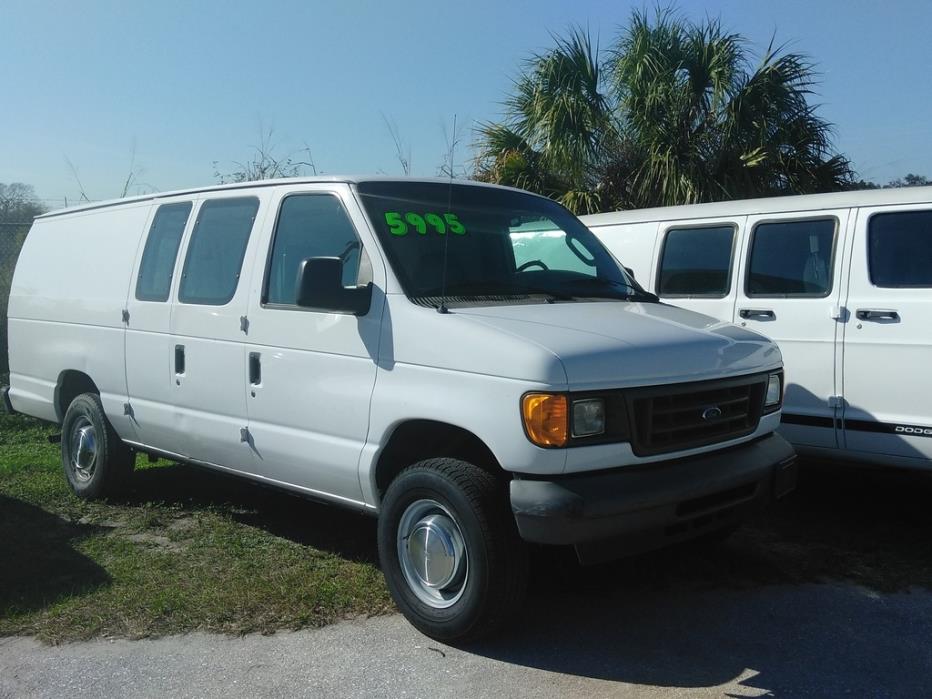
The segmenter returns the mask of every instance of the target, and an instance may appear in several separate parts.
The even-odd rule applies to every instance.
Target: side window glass
[[[823,297],[828,295],[832,287],[832,264],[836,222],[832,218],[819,220],[787,221],[758,224],[753,233],[747,288],[748,296],[796,296]]]
[[[360,261],[368,262],[353,225],[339,199],[332,194],[302,194],[285,197],[281,205],[269,262],[264,297],[264,302],[270,304],[294,305],[296,301],[296,285],[299,266],[304,259],[314,257],[339,257],[343,263],[343,286],[355,286],[360,280]],[[364,276],[371,277],[371,273]]]
[[[733,226],[685,228],[669,230],[665,239],[661,256],[658,292],[661,296],[698,296],[721,297],[727,296],[730,290],[732,255],[735,230]]]
[[[932,287],[932,210],[876,214],[870,218],[868,234],[869,267],[871,283],[879,287]]]
[[[168,299],[179,245],[192,207],[191,201],[162,205],[158,207],[147,237],[140,266],[135,293],[136,299],[144,301],[158,301],[163,302]]]
[[[244,255],[259,203],[255,197],[207,200],[200,208],[188,248],[179,291],[179,299],[182,303],[212,305],[224,305],[232,299],[238,286]]]

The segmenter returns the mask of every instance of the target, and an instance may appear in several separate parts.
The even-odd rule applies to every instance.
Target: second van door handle
[[[175,371],[176,375],[181,375],[185,374],[185,347],[182,345],[176,345],[175,348],[175,357],[174,355]]]
[[[899,321],[900,318],[898,312],[894,310],[880,309],[857,309],[856,316],[859,320],[878,320]]]
[[[260,353],[253,352],[249,354],[249,381],[251,385],[257,385],[261,384],[261,364]]]
[[[739,317],[746,319],[755,318],[763,318],[773,320],[776,318],[775,314],[772,310],[766,309],[739,309]]]

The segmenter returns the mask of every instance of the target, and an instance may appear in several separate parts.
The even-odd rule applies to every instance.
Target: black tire
[[[405,469],[390,485],[383,500],[378,526],[378,541],[381,566],[394,601],[406,618],[425,635],[446,642],[466,642],[495,632],[521,608],[527,587],[528,557],[527,545],[519,537],[507,497],[507,490],[493,475],[470,463],[450,458],[437,458],[419,462]],[[399,529],[411,508],[419,508],[423,502],[434,502],[454,520],[465,546],[465,564],[458,598],[444,609],[423,601],[424,592],[417,592],[417,585],[409,583],[400,555]]]
[[[95,499],[116,494],[125,483],[134,466],[134,453],[118,436],[104,413],[99,396],[92,393],[85,393],[76,397],[68,407],[62,425],[61,449],[62,465],[69,485],[78,498]]]

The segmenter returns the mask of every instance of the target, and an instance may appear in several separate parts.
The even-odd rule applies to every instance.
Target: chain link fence
[[[15,264],[24,240],[31,225],[31,222],[13,222],[11,223],[0,223],[0,376],[5,376],[9,370],[8,357],[8,334],[7,312],[9,295]]]

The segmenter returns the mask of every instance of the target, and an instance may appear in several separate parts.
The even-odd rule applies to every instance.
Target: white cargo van
[[[632,269],[637,279],[664,301],[765,333],[778,342],[785,360],[787,384],[780,432],[802,453],[898,466],[928,468],[932,465],[932,301],[932,186],[773,198],[619,212],[582,217],[584,221],[616,256]]]
[[[560,205],[527,192],[472,183],[386,179],[316,178],[233,185],[149,196],[52,213],[36,219],[17,262],[9,305],[11,386],[2,393],[10,409],[60,423],[64,473],[77,496],[96,497],[112,492],[130,472],[137,451],[200,464],[379,516],[378,541],[382,568],[397,605],[419,629],[437,638],[462,639],[490,631],[518,607],[525,585],[528,543],[574,545],[583,561],[720,532],[795,485],[794,451],[775,431],[781,418],[782,364],[778,347],[757,333],[658,302],[629,278],[591,232]]]

